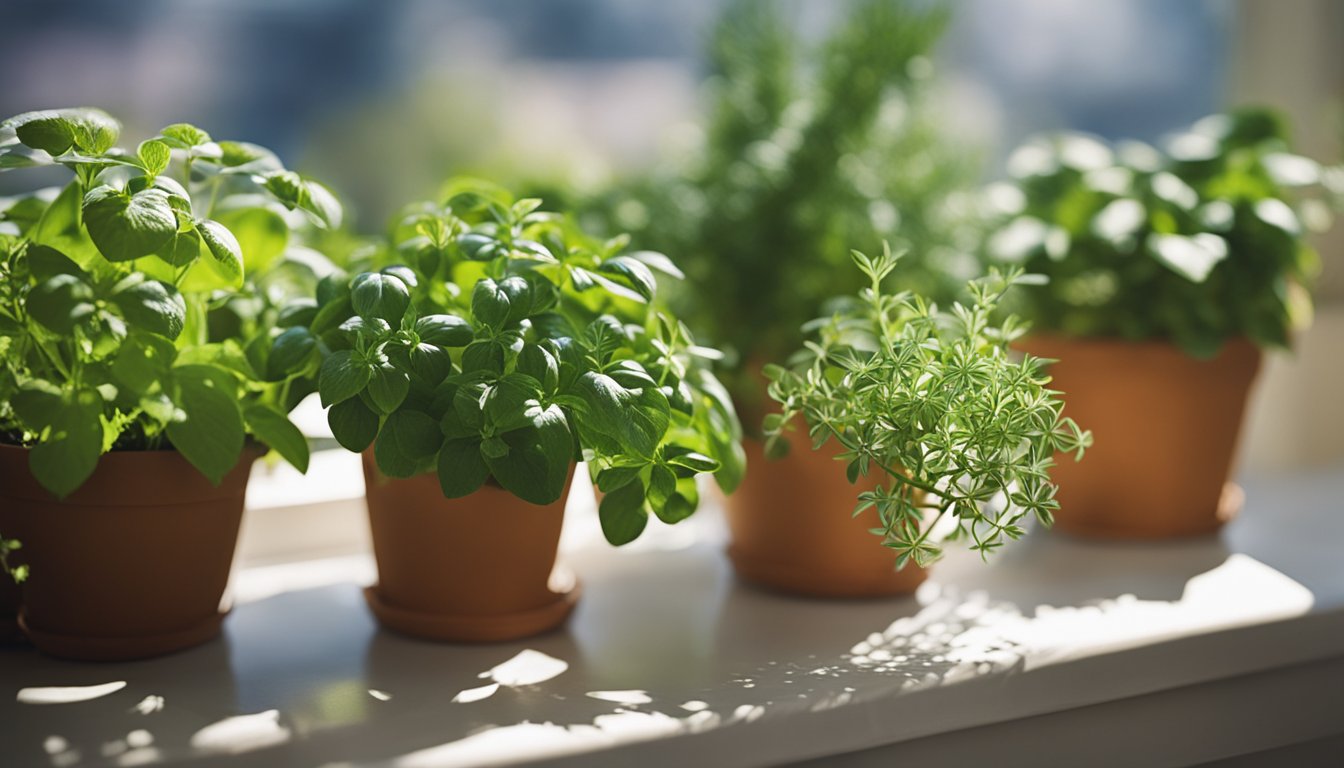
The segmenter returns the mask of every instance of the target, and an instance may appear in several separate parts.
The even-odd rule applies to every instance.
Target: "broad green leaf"
[[[177,354],[177,348],[164,336],[152,333],[141,333],[131,332],[112,361],[110,370],[113,380],[120,386],[133,393],[145,393],[166,379]]]
[[[35,432],[40,432],[54,422],[59,412],[65,405],[65,394],[58,385],[40,379],[34,379],[20,384],[12,396],[11,405],[14,412],[22,421],[25,426]]]
[[[437,474],[443,494],[447,498],[459,498],[467,496],[481,488],[489,475],[489,469],[481,453],[479,439],[464,438],[446,441],[439,452],[437,459]]]
[[[306,196],[301,206],[304,210],[316,218],[319,223],[329,229],[335,229],[340,227],[343,219],[343,210],[336,196],[323,185],[311,179],[307,179],[303,181],[306,192]]]
[[[505,348],[498,342],[489,340],[473,341],[464,349],[461,360],[461,368],[464,373],[470,373],[485,371],[498,374],[503,372],[505,361]]]
[[[640,261],[649,267],[679,280],[684,279],[684,275],[671,259],[663,253],[652,251],[639,251],[628,254],[628,258]]]
[[[647,500],[656,513],[666,504],[668,499],[676,493],[676,487],[677,479],[675,474],[664,465],[654,464],[651,468],[651,472],[647,492]]]
[[[159,188],[148,188],[130,195],[107,186],[101,186],[92,190],[84,197],[83,208],[84,222],[90,236],[104,257],[113,262],[129,261],[158,251],[169,244],[177,232],[177,218],[168,201],[168,194]]]
[[[1194,283],[1202,283],[1217,264],[1228,256],[1227,241],[1217,235],[1203,233],[1190,237],[1175,235],[1152,234],[1148,239],[1148,243],[1157,259],[1179,274]]]
[[[106,152],[114,145],[120,133],[120,123],[103,111],[92,108],[72,108],[24,113],[0,123],[0,128],[14,128],[19,140],[27,146],[43,150],[54,156],[62,154],[75,147],[89,154],[97,155]]]
[[[544,348],[536,344],[529,343],[524,345],[519,355],[517,365],[518,372],[525,374],[541,383],[542,391],[549,394],[556,390],[559,380],[559,367],[558,362],[552,354]]]
[[[25,253],[32,277],[39,281],[59,275],[73,275],[88,283],[89,278],[86,272],[77,264],[58,250],[44,245],[30,244]]]
[[[151,139],[143,142],[137,147],[137,155],[142,166],[151,176],[156,176],[164,171],[171,161],[171,150],[168,144],[160,140]]]
[[[325,359],[319,371],[318,389],[323,405],[334,405],[357,395],[370,381],[372,374],[372,367],[354,352],[349,350],[342,350],[333,353]]]
[[[380,318],[391,324],[394,328],[398,328],[410,302],[409,289],[403,281],[395,276],[378,273],[363,273],[356,277],[351,286],[351,296],[355,312],[366,319]]]
[[[421,341],[441,347],[448,348],[464,347],[473,341],[473,331],[469,323],[461,317],[443,314],[434,314],[421,317],[416,322],[414,328]]]
[[[96,311],[93,289],[77,277],[69,274],[60,274],[36,284],[28,293],[26,305],[30,316],[46,327],[60,334],[69,334],[79,322],[86,319]]]
[[[29,467],[35,478],[45,488],[58,497],[64,498],[85,482],[95,469],[103,448],[102,399],[94,390],[80,390],[71,398],[67,398],[53,416],[48,429],[29,453]]]
[[[557,501],[563,493],[569,475],[573,451],[573,440],[563,413],[558,406],[553,405],[533,415],[531,426],[504,433],[501,437],[509,448],[507,455],[496,459],[485,457],[491,473],[502,487],[524,500],[534,504],[547,504]]]
[[[216,220],[225,227],[235,236],[241,253],[245,272],[263,273],[284,251],[289,241],[289,227],[281,215],[267,208],[250,207],[215,213]]]
[[[530,423],[541,410],[538,398],[541,394],[537,382],[529,376],[515,372],[502,377],[487,389],[484,404],[484,412],[487,419],[497,432],[507,431]]]
[[[190,149],[210,142],[211,138],[207,132],[187,123],[177,123],[165,127],[160,133],[163,142],[172,148],[183,149]]]
[[[306,439],[300,431],[284,414],[269,406],[255,402],[244,409],[244,418],[249,431],[260,441],[272,449],[302,473],[306,473],[309,462],[309,447]]]
[[[186,316],[186,303],[177,288],[170,284],[155,280],[136,280],[140,275],[133,274],[131,278],[121,281],[110,297],[111,302],[117,306],[122,316],[130,326],[152,332],[175,340],[183,330]]]
[[[217,485],[238,463],[245,439],[245,428],[235,386],[229,386],[230,376],[221,369],[207,365],[178,366],[173,372],[177,391],[175,402],[185,418],[168,424],[166,432],[174,447],[212,482]]]
[[[500,328],[509,316],[510,304],[509,297],[492,278],[483,278],[474,285],[471,303],[472,312],[475,319],[483,324],[496,328]]]
[[[719,462],[708,456],[679,446],[671,446],[665,452],[665,457],[668,464],[692,470],[698,473],[706,473],[715,472],[719,467]]]
[[[379,417],[363,403],[361,398],[353,397],[331,407],[328,412],[328,423],[337,441],[347,450],[358,453],[368,448],[377,435],[379,426]]]
[[[651,301],[656,291],[656,281],[649,267],[645,263],[630,256],[616,256],[602,263],[598,268],[599,272],[620,276],[646,301]]]
[[[452,359],[450,353],[440,347],[425,343],[420,343],[410,349],[409,356],[411,369],[420,380],[432,387],[436,386],[452,373]]]
[[[317,349],[317,340],[306,327],[296,326],[285,329],[272,343],[267,358],[267,372],[269,380],[278,381],[301,371],[308,365]]]
[[[213,220],[203,220],[196,223],[197,231],[214,261],[214,265],[221,276],[233,283],[235,287],[241,287],[244,273],[243,255],[239,242],[225,226]]]
[[[617,466],[602,470],[598,475],[596,481],[599,490],[603,493],[609,493],[636,479],[645,466],[641,464],[634,465]]]
[[[388,416],[375,442],[375,457],[380,470],[390,477],[409,477],[431,468],[444,442],[438,423],[424,412],[410,410],[400,410]]]
[[[397,409],[405,399],[409,391],[409,379],[407,374],[391,366],[384,365],[375,366],[367,386],[370,398],[379,411],[385,414],[391,413]]]
[[[665,396],[655,388],[625,389],[611,377],[588,370],[575,381],[574,392],[585,404],[582,420],[585,426],[619,441],[623,449],[636,456],[647,458],[652,456],[670,424],[670,407]]]
[[[604,537],[613,545],[618,546],[631,542],[641,534],[648,522],[648,515],[644,509],[645,495],[643,484],[636,479],[605,495],[599,506],[599,518]]]

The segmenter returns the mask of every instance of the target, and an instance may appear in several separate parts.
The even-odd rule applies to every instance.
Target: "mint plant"
[[[244,142],[214,141],[204,130],[185,124],[172,125],[128,151],[117,147],[121,124],[102,111],[85,108],[24,113],[0,123],[0,170],[54,164],[70,169],[74,178],[59,190],[44,190],[0,203],[0,441],[29,448],[29,466],[38,483],[62,498],[84,483],[105,451],[175,449],[215,484],[237,464],[249,434],[303,470],[308,462],[308,444],[286,415],[315,374],[319,354],[311,347],[306,356],[280,342],[281,327],[297,322],[311,306],[287,306],[282,255],[298,214],[320,227],[338,224],[342,209],[327,189],[284,168],[270,151]]]
[[[1049,473],[1056,452],[1073,453],[1080,459],[1092,436],[1062,414],[1063,402],[1049,388],[1040,358],[1012,359],[1007,346],[1025,330],[1011,315],[996,325],[990,318],[1010,285],[1032,281],[1018,270],[973,281],[968,287],[973,300],[944,312],[915,294],[885,292],[881,282],[896,267],[897,259],[886,249],[876,260],[854,251],[853,259],[870,284],[830,317],[811,324],[817,335],[786,367],[768,365],[769,393],[782,409],[766,417],[767,455],[778,457],[790,447],[785,436],[801,418],[814,450],[834,440],[851,483],[876,471],[885,483],[859,495],[855,515],[875,507],[880,523],[873,531],[896,555],[897,568],[912,562],[925,567],[943,554],[934,537],[950,527],[947,540],[965,540],[983,556],[1024,534],[1023,519],[1030,514],[1049,526],[1058,507]]]
[[[597,242],[532,199],[516,200],[493,185],[459,179],[448,186],[445,205],[423,204],[409,208],[381,249],[369,256],[369,269],[349,279],[328,278],[319,288],[317,311],[308,327],[287,330],[280,340],[325,350],[317,385],[336,439],[356,453],[371,447],[381,472],[398,479],[435,471],[445,497],[467,496],[489,482],[535,505],[559,500],[576,459],[585,459],[603,496],[599,511],[603,533],[615,545],[638,537],[651,514],[670,524],[688,517],[698,505],[695,475],[710,472],[730,492],[742,474],[741,431],[729,398],[707,365],[718,353],[696,345],[687,327],[658,308],[656,272],[666,279],[681,276],[667,256],[649,252],[624,253],[626,237]]]
[[[1163,151],[1133,141],[1110,147],[1087,136],[1068,135],[1034,140],[1018,150],[1010,161],[1014,184],[990,189],[1008,208],[997,233],[987,241],[990,263],[1019,265],[1049,278],[1048,286],[1019,293],[1017,308],[1039,329],[1066,335],[1168,340],[1195,357],[1212,357],[1226,340],[1243,336],[1266,348],[1287,346],[1292,330],[1308,323],[1312,312],[1308,289],[1318,269],[1318,257],[1306,239],[1308,231],[1329,225],[1328,202],[1341,191],[1341,172],[1290,152],[1284,123],[1270,111],[1250,109],[1208,118],[1168,140]]]

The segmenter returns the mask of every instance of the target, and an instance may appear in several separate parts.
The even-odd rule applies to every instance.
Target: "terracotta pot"
[[[897,572],[894,554],[869,530],[879,524],[876,511],[871,509],[856,518],[851,515],[859,493],[874,488],[882,479],[876,472],[852,486],[846,478],[844,465],[834,459],[839,449],[832,444],[820,451],[809,450],[805,441],[794,440],[793,450],[782,460],[766,460],[760,440],[750,439],[743,441],[749,463],[742,484],[726,501],[726,512],[732,539],[728,553],[739,576],[749,582],[788,593],[820,597],[870,597],[911,594],[928,574],[912,564]]]
[[[372,539],[378,568],[378,583],[365,590],[365,598],[380,624],[393,630],[427,639],[461,642],[496,642],[534,635],[556,627],[568,617],[579,595],[575,585],[558,586],[551,584],[571,476],[559,501],[545,506],[530,504],[491,484],[462,499],[445,499],[434,473],[407,479],[388,479],[378,471],[372,454],[365,452],[363,462]]]
[[[261,451],[249,447],[238,465],[217,488],[175,451],[127,451],[104,454],[87,482],[62,501],[43,489],[28,471],[28,450],[0,445],[0,531],[24,544],[18,554],[31,568],[23,589],[19,624],[37,649],[56,657],[91,660],[123,660],[157,656],[200,644],[218,635],[223,617],[219,605],[228,581],[251,467]]]
[[[1229,482],[1249,391],[1260,365],[1261,351],[1246,339],[1230,341],[1215,359],[1195,360],[1168,343],[1035,336],[1016,345],[1032,355],[1060,360],[1050,367],[1051,387],[1065,393],[1065,413],[1094,434],[1095,443],[1080,463],[1061,456],[1051,476],[1060,484],[1055,529],[1083,537],[1122,539],[1159,539],[1205,534],[1215,531],[1240,510],[1241,489]]]

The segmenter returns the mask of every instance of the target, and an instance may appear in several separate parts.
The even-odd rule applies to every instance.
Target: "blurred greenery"
[[[1093,138],[1075,134],[1035,140],[1016,151],[1008,163],[1017,183],[991,186],[988,198],[1004,212],[998,231],[987,240],[987,257],[994,263],[1018,263],[1049,278],[1046,286],[1017,293],[1018,309],[1041,330],[1069,335],[1171,340],[1195,357],[1213,356],[1227,339],[1246,336],[1261,346],[1287,347],[1293,331],[1309,323],[1312,307],[1308,289],[1319,268],[1319,257],[1307,241],[1308,231],[1328,227],[1332,215],[1326,202],[1338,196],[1342,173],[1290,152],[1287,127],[1280,115],[1264,109],[1245,109],[1205,119],[1167,141],[1163,151],[1131,140],[1113,148]]]
[[[974,154],[949,140],[931,101],[929,55],[949,20],[945,6],[899,0],[859,0],[847,3],[834,28],[818,43],[811,42],[784,4],[765,0],[738,0],[730,4],[714,30],[708,52],[712,72],[703,140],[693,151],[595,193],[536,183],[530,191],[576,211],[588,227],[607,232],[629,232],[636,247],[664,251],[688,273],[685,287],[671,297],[679,313],[706,339],[735,353],[738,366],[727,382],[752,427],[765,390],[757,368],[766,362],[779,361],[802,342],[801,325],[823,313],[828,298],[857,291],[863,278],[850,268],[850,249],[880,249],[883,239],[910,253],[891,280],[897,287],[917,290],[940,300],[950,298],[977,268],[973,254],[979,237],[971,205],[955,205],[978,174]]]

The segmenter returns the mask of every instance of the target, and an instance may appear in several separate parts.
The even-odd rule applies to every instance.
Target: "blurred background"
[[[149,136],[170,122],[188,121],[208,128],[215,137],[253,141],[273,148],[293,167],[323,180],[345,200],[355,227],[373,233],[406,201],[433,195],[446,176],[467,172],[576,199],[619,180],[649,173],[704,142],[712,30],[726,0],[682,0],[676,3],[617,0],[161,0],[121,3],[86,0],[10,0],[0,26],[0,69],[9,74],[0,95],[0,116],[45,107],[97,105],[124,119],[127,137]],[[1298,151],[1325,162],[1339,162],[1344,138],[1344,4],[1329,0],[1087,0],[963,0],[949,3],[951,18],[942,36],[907,64],[909,78],[922,84],[919,108],[944,155],[975,183],[1002,177],[1010,150],[1033,132],[1061,129],[1154,141],[1204,115],[1239,103],[1269,103],[1290,115]],[[1296,355],[1275,354],[1257,393],[1243,456],[1252,468],[1322,465],[1344,461],[1344,363],[1344,240],[1339,229],[1319,244],[1324,260],[1316,325],[1299,340]],[[824,38],[836,19],[838,4],[825,0],[780,0],[804,37]],[[0,195],[34,183],[31,175],[0,176]]]

